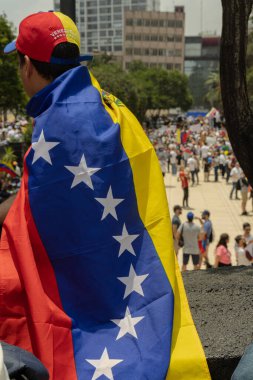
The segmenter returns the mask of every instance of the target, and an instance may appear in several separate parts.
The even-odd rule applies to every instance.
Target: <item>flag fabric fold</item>
[[[62,379],[113,379],[117,380],[210,379],[204,353],[191,317],[181,277],[174,253],[169,214],[162,176],[154,150],[132,113],[115,97],[101,90],[97,82],[85,67],[79,67],[65,73],[33,97],[27,107],[28,114],[34,117],[35,123],[31,147],[24,158],[24,173],[21,188],[4,224],[1,243],[0,310],[1,325],[0,334],[1,339],[33,352],[49,370],[51,380]]]

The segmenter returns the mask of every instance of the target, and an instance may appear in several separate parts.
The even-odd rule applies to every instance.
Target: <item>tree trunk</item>
[[[223,23],[221,44],[220,67],[221,89],[227,131],[235,154],[241,166],[252,187],[253,185],[253,115],[249,103],[246,80],[246,58],[248,30],[248,21],[253,5],[253,0],[222,0],[223,12]]]

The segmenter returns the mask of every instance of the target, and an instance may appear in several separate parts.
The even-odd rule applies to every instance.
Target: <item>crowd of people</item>
[[[23,136],[22,129],[26,124],[27,126],[27,120],[22,118],[12,122],[0,122],[0,145],[5,145],[9,143],[7,142],[22,142],[23,140]]]
[[[190,188],[200,185],[200,174],[202,170],[204,182],[216,182],[223,181],[232,188],[229,192],[229,199],[241,200],[241,215],[248,215],[247,205],[249,199],[252,199],[252,212],[253,210],[253,193],[248,181],[234,155],[225,129],[221,124],[217,126],[207,118],[200,118],[196,119],[183,119],[173,122],[166,119],[159,129],[147,129],[146,132],[157,153],[163,175],[169,174],[176,177],[181,184],[182,192],[182,204],[174,206],[174,214],[172,220],[173,237],[176,255],[181,247],[183,254],[182,272],[186,270],[191,257],[194,269],[199,269],[204,265],[208,268],[212,267],[231,266],[231,253],[228,248],[229,237],[228,233],[221,233],[215,248],[214,265],[209,264],[209,246],[214,240],[214,229],[210,218],[211,214],[209,210],[204,210],[200,216],[194,215],[190,206]],[[244,222],[242,235],[235,236],[234,247],[237,265],[250,265],[253,261],[253,239],[247,235],[250,225]],[[186,222],[182,223],[180,217],[183,209],[188,210]]]

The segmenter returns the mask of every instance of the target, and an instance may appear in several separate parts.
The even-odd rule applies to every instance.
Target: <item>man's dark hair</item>
[[[243,229],[248,228],[246,227],[251,227],[249,223],[247,222],[243,224]]]
[[[173,209],[174,213],[178,210],[182,210],[182,207],[179,205],[175,205]]]
[[[69,70],[80,65],[80,63],[70,64],[67,65],[63,64],[57,64],[45,62],[38,61],[33,59],[29,57],[33,65],[37,71],[44,79],[49,80],[53,80],[68,70]],[[72,59],[78,58],[80,54],[78,46],[76,44],[65,42],[57,45],[53,50],[52,57],[64,59]],[[24,58],[24,54],[18,51],[18,54],[21,68],[23,66],[25,61]]]

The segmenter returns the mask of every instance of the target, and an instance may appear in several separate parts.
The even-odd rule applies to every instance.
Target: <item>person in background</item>
[[[248,215],[248,211],[247,213],[246,208],[248,197],[248,195],[249,183],[245,175],[243,173],[242,176],[239,181],[240,181],[241,194],[242,200],[241,206],[242,210],[242,214],[240,215]]]
[[[210,169],[210,165],[207,158],[206,157],[203,161],[204,175],[204,182],[209,182],[209,175]]]
[[[242,235],[239,235],[235,237],[235,242],[236,242],[235,246],[235,250],[236,262],[238,266],[247,266],[251,265],[252,259],[250,255],[246,250],[246,242]]]
[[[203,248],[202,251],[201,262],[203,258],[204,259],[207,269],[212,268],[212,266],[209,261],[208,257],[209,247],[210,243],[212,243],[214,238],[213,233],[213,228],[212,223],[210,219],[210,211],[206,210],[205,209],[202,213],[201,218],[197,218],[200,222],[202,226],[203,232],[203,236],[201,244],[202,248]],[[200,261],[200,265],[201,267],[201,263]]]
[[[223,152],[224,151],[221,151],[219,157],[219,166],[222,177],[224,179],[225,174],[226,170],[226,158]]]
[[[220,267],[228,267],[232,265],[231,260],[231,254],[229,250],[228,249],[229,235],[226,233],[222,233],[224,234],[221,234],[219,241],[216,247],[215,254],[215,262],[214,266],[215,268]]]
[[[200,166],[200,162],[198,158],[197,154],[195,154],[194,157],[196,163],[195,176],[197,181],[197,185],[199,185],[199,176]]]
[[[214,175],[214,182],[218,182],[218,174],[220,166],[220,162],[219,159],[218,154],[219,153],[215,152],[213,158]]]
[[[170,160],[172,171],[172,175],[175,176],[177,175],[177,154],[173,148],[170,152]]]
[[[183,255],[183,260],[182,271],[186,271],[190,256],[191,256],[193,264],[195,270],[199,269],[200,253],[199,249],[198,242],[200,235],[201,230],[199,226],[198,226],[193,222],[194,216],[193,212],[188,212],[187,216],[187,220],[185,223],[181,224],[178,230],[177,235],[177,239],[179,241],[181,233],[184,240]]]
[[[189,206],[188,202],[189,196],[189,173],[184,170],[184,166],[181,166],[180,169],[178,180],[182,181],[181,182],[182,187],[183,191],[183,200],[182,205],[183,203],[183,208],[188,208]]]
[[[253,242],[253,235],[251,235],[251,227],[250,223],[247,222],[243,224],[243,235],[242,235],[245,240],[247,245]]]
[[[193,156],[192,154],[191,156],[187,161],[187,165],[189,168],[189,172],[190,170],[191,176],[192,186],[194,186],[195,182],[195,176],[197,167],[197,163],[194,157]]]
[[[180,228],[181,223],[180,216],[182,213],[182,207],[179,205],[175,205],[173,209],[174,213],[172,220],[172,228],[174,243],[174,247],[176,255],[178,254],[179,247],[177,239],[177,233],[179,226]]]
[[[230,173],[230,174],[232,181],[232,189],[230,195],[230,199],[232,199],[233,195],[234,191],[235,193],[236,199],[240,200],[239,199],[238,194],[237,195],[238,189],[237,184],[239,180],[241,177],[242,171],[238,163],[236,163],[234,167],[232,169]]]

